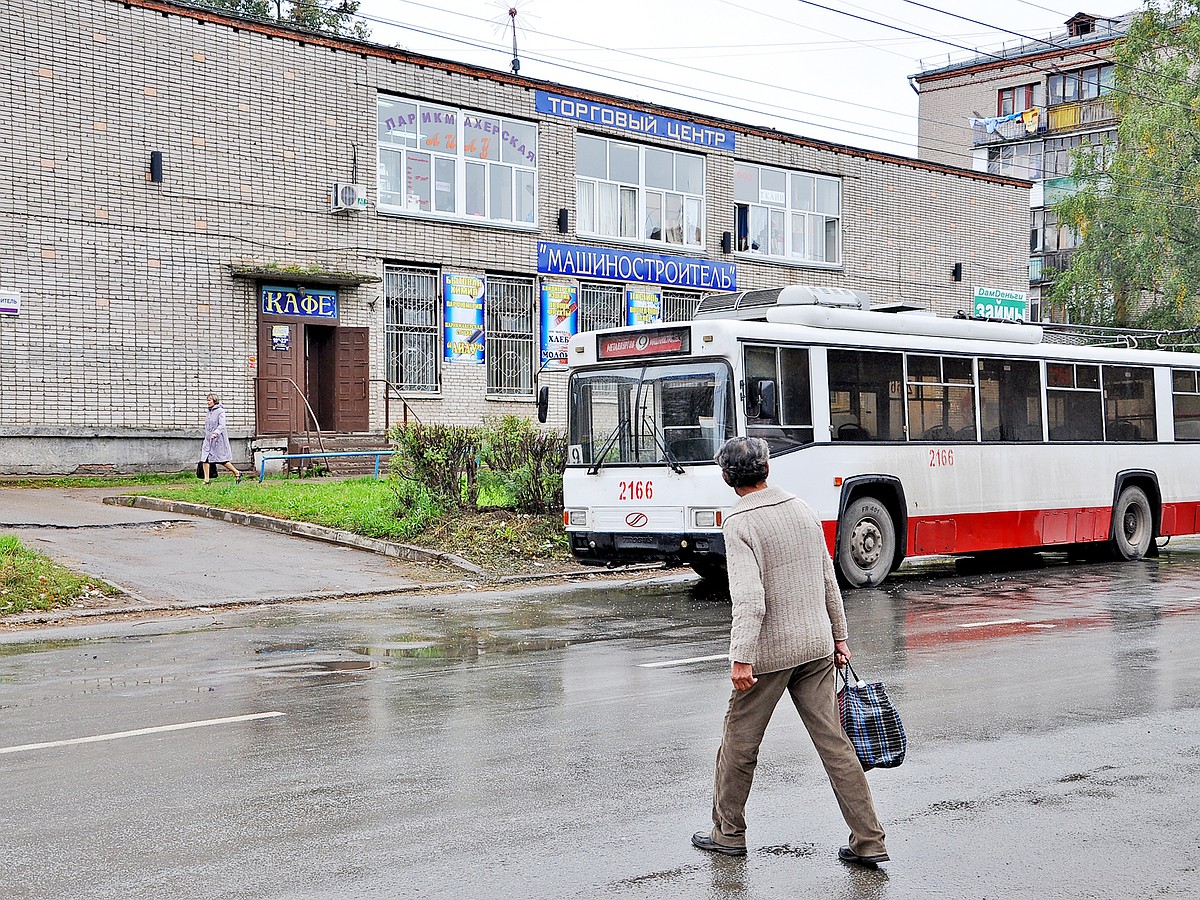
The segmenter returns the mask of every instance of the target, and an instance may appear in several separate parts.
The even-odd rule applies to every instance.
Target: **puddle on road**
[[[447,638],[432,638],[414,635],[403,636],[396,640],[378,644],[350,647],[351,651],[362,656],[418,659],[477,660],[490,654],[506,655],[563,649],[570,645],[570,641],[558,639],[511,640],[484,633],[465,633]]]
[[[339,674],[354,674],[373,669],[375,664],[368,660],[314,660],[294,663],[280,663],[256,666],[254,670],[264,674],[303,677],[309,677]]]

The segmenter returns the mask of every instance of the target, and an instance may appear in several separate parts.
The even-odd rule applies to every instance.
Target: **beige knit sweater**
[[[730,660],[752,664],[756,673],[771,673],[834,654],[834,640],[847,640],[847,626],[842,598],[818,518],[808,505],[783,489],[768,487],[739,498],[723,525],[733,611],[730,650]]]

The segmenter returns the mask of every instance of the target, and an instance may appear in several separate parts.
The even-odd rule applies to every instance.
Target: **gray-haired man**
[[[788,691],[825,767],[844,818],[851,831],[849,845],[837,851],[843,861],[872,866],[889,858],[866,778],[852,746],[840,724],[835,693],[835,668],[850,660],[844,608],[819,520],[805,503],[785,491],[767,486],[769,452],[765,440],[739,437],[725,442],[716,457],[724,478],[740,497],[723,524],[733,612],[730,651],[733,686],[716,767],[711,831],[696,832],[691,843],[702,849],[739,857],[746,854],[745,804],[750,791],[761,741],[777,701]]]

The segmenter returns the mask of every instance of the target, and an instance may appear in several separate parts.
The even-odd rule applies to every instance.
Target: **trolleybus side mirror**
[[[544,424],[547,420],[548,414],[549,390],[549,386],[543,386],[539,389],[537,401],[537,413],[538,421]]]
[[[758,417],[772,420],[776,419],[776,385],[773,380],[765,379],[758,383],[759,395],[759,413]]]

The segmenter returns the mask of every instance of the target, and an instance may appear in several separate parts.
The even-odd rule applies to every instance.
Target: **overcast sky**
[[[507,72],[513,59],[509,7],[517,8],[517,41],[522,75],[658,103],[853,146],[915,156],[917,98],[907,76],[967,56],[969,48],[991,49],[1020,42],[1020,36],[1045,38],[1081,9],[1097,16],[1117,16],[1139,7],[1141,0],[1088,0],[1086,7],[1066,6],[1056,0],[858,0],[606,0],[363,0],[361,10],[377,42]]]

